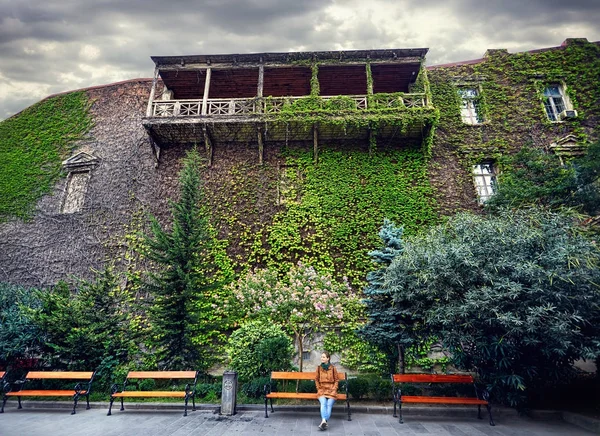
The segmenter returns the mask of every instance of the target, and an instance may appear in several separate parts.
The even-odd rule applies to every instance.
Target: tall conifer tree
[[[214,313],[215,302],[213,273],[215,269],[211,251],[213,241],[207,217],[203,210],[203,192],[200,171],[200,156],[195,149],[187,153],[180,176],[180,199],[176,202],[171,202],[172,225],[169,230],[164,229],[155,218],[151,218],[151,235],[146,237],[149,250],[149,258],[158,265],[157,272],[151,275],[147,284],[153,298],[149,313],[153,336],[153,341],[157,349],[157,359],[160,366],[172,369],[207,368],[214,360],[213,345],[217,342],[221,335],[217,317]]]
[[[395,257],[403,253],[403,244],[402,240],[403,228],[397,227],[390,220],[386,219],[378,234],[384,246],[369,253],[374,263],[380,268],[367,274],[367,285],[364,290],[366,307],[368,315],[368,322],[361,330],[361,336],[377,345],[393,359],[398,358],[398,371],[404,373],[404,350],[414,342],[410,331],[413,321],[411,314],[403,309],[403,307],[393,304],[392,297],[388,289],[384,285],[385,274]],[[397,369],[390,368],[394,373]]]

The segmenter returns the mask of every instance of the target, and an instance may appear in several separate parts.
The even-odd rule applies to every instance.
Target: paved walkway
[[[594,434],[555,418],[533,420],[519,417],[514,413],[498,411],[494,418],[497,426],[491,427],[486,420],[476,420],[476,412],[471,409],[467,415],[449,410],[436,411],[429,409],[427,416],[414,414],[420,412],[416,409],[405,414],[405,424],[401,424],[388,413],[361,410],[352,414],[352,421],[347,421],[341,406],[334,411],[328,430],[322,433],[317,427],[320,421],[317,408],[302,408],[277,409],[268,419],[264,419],[264,411],[257,407],[245,408],[233,416],[221,416],[206,408],[191,412],[184,418],[181,411],[164,408],[157,410],[144,410],[126,406],[127,410],[120,412],[117,407],[112,416],[106,416],[107,408],[100,404],[87,411],[83,402],[76,415],[70,415],[68,408],[39,408],[25,402],[22,410],[8,404],[4,414],[0,415],[0,436],[182,436],[186,435],[203,436],[237,435],[250,436],[284,435],[289,436],[305,435],[338,436],[486,436],[539,436],[544,435],[581,436]]]

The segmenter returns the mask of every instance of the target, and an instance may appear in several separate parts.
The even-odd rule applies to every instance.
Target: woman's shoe
[[[325,422],[321,422],[319,426],[317,427],[322,431],[324,431],[327,427],[327,423]]]

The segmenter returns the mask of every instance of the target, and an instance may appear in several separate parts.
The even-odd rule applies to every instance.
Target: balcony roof
[[[310,91],[311,69],[310,62],[319,62],[319,80],[322,95],[355,94],[363,94],[367,92],[367,77],[365,67],[367,60],[371,65],[374,93],[409,92],[410,86],[417,78],[425,55],[429,49],[415,49],[364,50],[344,51],[210,55],[153,57],[164,85],[173,92],[175,99],[197,99],[203,96],[207,68],[212,70],[210,98],[249,98],[257,95],[259,65],[264,67],[264,88],[263,95],[276,97],[309,95]]]
[[[367,50],[327,51],[260,53],[236,54],[216,54],[173,56],[152,56],[151,58],[159,69],[166,69],[173,68],[178,69],[215,67],[230,68],[263,64],[267,65],[290,64],[306,61],[335,61],[341,63],[363,62],[368,59],[372,62],[401,63],[408,61],[423,60],[429,48],[414,48],[412,49],[389,49]]]

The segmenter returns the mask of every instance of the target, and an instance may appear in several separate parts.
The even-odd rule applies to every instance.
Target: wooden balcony
[[[159,147],[181,144],[204,143],[208,137],[214,142],[257,142],[257,135],[262,135],[262,141],[313,141],[315,133],[307,125],[313,119],[318,126],[318,137],[323,140],[367,140],[372,133],[369,124],[369,120],[385,120],[377,123],[377,138],[388,138],[395,137],[401,140],[419,141],[428,127],[427,115],[433,115],[433,109],[425,93],[396,93],[390,94],[300,97],[234,98],[159,100],[151,101],[148,107],[148,115],[143,121],[144,126]],[[394,120],[415,114],[413,122],[406,124],[404,129],[398,129]],[[353,118],[356,122],[339,122]]]
[[[149,117],[217,117],[266,115],[280,113],[284,107],[292,107],[295,102],[303,100],[308,97],[272,97],[268,98],[253,98],[243,99],[239,98],[196,100],[158,100],[152,102]],[[429,108],[426,94],[404,94],[402,95],[392,95],[377,99],[376,109],[381,109],[383,107],[392,109]],[[365,111],[369,109],[369,97],[365,95],[343,97],[353,102],[353,106],[345,108],[346,110]],[[326,105],[328,101],[340,99],[340,96],[322,96],[318,98]]]

